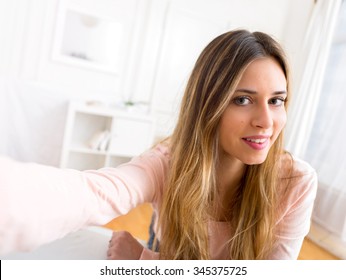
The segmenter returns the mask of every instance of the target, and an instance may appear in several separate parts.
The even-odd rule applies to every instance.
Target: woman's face
[[[219,128],[220,153],[221,159],[236,159],[246,164],[252,165],[264,162],[270,149],[285,125],[286,121],[286,112],[284,104],[287,96],[287,82],[283,71],[277,61],[271,58],[262,58],[254,61],[249,64],[244,73],[232,96],[231,101],[228,107],[222,115]]]

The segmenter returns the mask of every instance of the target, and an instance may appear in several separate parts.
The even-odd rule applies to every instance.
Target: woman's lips
[[[269,136],[257,135],[259,136],[254,136],[246,137],[242,138],[243,141],[252,148],[256,150],[260,150],[265,149],[268,145],[270,136]]]

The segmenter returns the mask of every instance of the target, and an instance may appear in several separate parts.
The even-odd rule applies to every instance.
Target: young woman
[[[289,97],[289,71],[283,51],[277,42],[264,33],[236,30],[221,35],[215,39],[204,49],[196,63],[186,88],[177,125],[171,137],[122,166],[91,171],[64,170],[32,164],[21,164],[5,159],[0,160],[0,168],[6,173],[0,176],[0,253],[16,249],[23,249],[59,238],[67,233],[89,225],[103,224],[144,202],[151,202],[154,208],[153,235],[155,252],[142,246],[129,233],[115,233],[110,243],[108,258],[114,259],[297,259],[304,238],[308,232],[317,183],[316,172],[306,163],[293,157],[282,149],[283,131],[286,121],[287,102]]]

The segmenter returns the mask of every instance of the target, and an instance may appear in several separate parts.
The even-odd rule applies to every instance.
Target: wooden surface
[[[149,227],[153,210],[152,209],[151,204],[143,204],[134,209],[124,216],[119,217],[115,219],[109,223],[104,226],[114,230],[124,230],[130,232],[134,236],[142,240],[148,241],[149,235]]]
[[[340,259],[336,257],[330,253],[323,249],[307,238],[305,238],[301,251],[298,258],[300,260],[338,260]]]
[[[106,225],[106,227],[115,230],[124,230],[128,231],[133,235],[139,239],[147,241],[149,236],[149,232],[148,231],[151,219],[152,212],[152,208],[150,204],[144,204],[136,208],[126,215],[115,219]],[[298,260],[337,260],[338,258],[321,248],[310,240],[306,238],[303,243],[303,245]]]

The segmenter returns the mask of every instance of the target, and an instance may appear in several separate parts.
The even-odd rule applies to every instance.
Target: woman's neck
[[[217,170],[218,186],[219,194],[223,196],[230,192],[235,191],[238,187],[245,171],[246,165],[240,161],[236,159],[232,158],[226,158],[222,160],[221,160]]]
[[[217,181],[218,197],[216,201],[215,201],[213,218],[216,220],[221,221],[227,220],[229,216],[229,210],[234,199],[238,188],[239,188],[243,175],[245,171],[246,165],[236,159],[232,159],[226,158],[220,162],[217,171]]]

